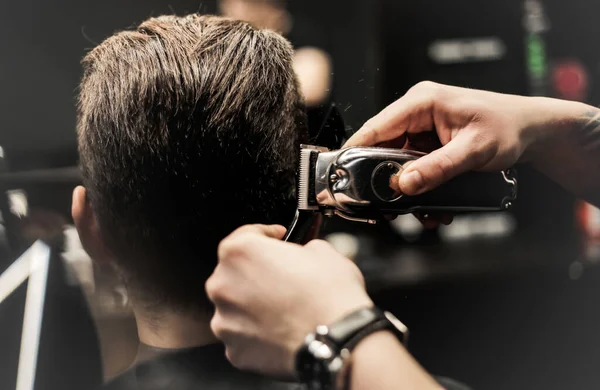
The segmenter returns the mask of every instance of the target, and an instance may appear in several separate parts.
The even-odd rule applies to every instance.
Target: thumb
[[[282,239],[286,232],[286,228],[280,225],[268,225],[255,224],[251,225],[246,225],[239,228],[231,235],[235,235],[245,233],[252,233],[276,239]]]
[[[414,161],[404,170],[400,176],[399,181],[400,188],[402,192],[408,195],[417,195],[435,188],[456,176],[471,170],[476,170],[483,167],[491,158],[493,151],[484,149],[481,144],[478,145],[471,136],[458,136],[444,146]]]

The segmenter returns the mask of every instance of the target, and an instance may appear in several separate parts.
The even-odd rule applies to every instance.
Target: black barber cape
[[[277,382],[262,376],[242,372],[233,367],[228,361],[225,356],[224,346],[217,344],[207,346],[178,350],[164,354],[147,362],[135,366],[107,384],[102,388],[108,390],[306,390],[302,384]],[[451,381],[439,380],[446,390],[469,390]]]
[[[164,353],[149,361],[136,365],[107,384],[103,389],[112,390],[248,390],[305,390],[301,385],[277,382],[262,376],[246,373],[238,370],[231,365],[226,358],[224,346],[220,344],[214,344],[205,346],[176,350]]]

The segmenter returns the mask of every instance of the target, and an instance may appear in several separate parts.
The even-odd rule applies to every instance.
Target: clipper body
[[[298,206],[298,215],[288,233],[286,239],[298,242],[301,230],[307,230],[304,226],[310,222],[309,214],[337,215],[343,218],[360,222],[375,223],[389,215],[397,215],[420,211],[445,211],[453,213],[475,211],[499,211],[508,209],[517,196],[517,183],[513,170],[493,173],[470,172],[459,176],[431,191],[417,196],[408,196],[401,193],[396,184],[405,164],[425,155],[411,150],[368,147],[355,147],[341,150],[331,151],[325,148],[302,145],[299,171]]]

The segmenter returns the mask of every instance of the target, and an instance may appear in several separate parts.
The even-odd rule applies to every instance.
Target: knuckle
[[[422,81],[410,89],[407,94],[414,102],[422,112],[428,112],[435,105],[446,104],[448,100],[446,96],[449,93],[446,92],[446,86],[430,81]]]
[[[244,232],[239,232],[223,240],[219,245],[217,250],[219,261],[227,260],[232,257],[236,257],[242,255],[246,251],[247,251],[254,241],[249,234],[241,234]]]
[[[249,224],[238,227],[232,234],[233,235],[237,235],[241,234],[246,233],[253,230],[255,227],[255,225],[247,225]]]
[[[242,233],[245,235],[250,233],[254,233],[262,227],[264,225],[258,224],[251,224],[240,227],[237,231],[240,233]]]
[[[230,321],[227,320],[224,316],[220,314],[219,310],[216,310],[210,323],[210,327],[215,337],[228,346],[235,343],[239,339],[240,333],[235,331],[234,324]]]
[[[364,123],[362,127],[364,130],[365,131],[372,131],[374,130],[376,126],[375,122],[373,118],[370,118]]]
[[[353,273],[354,271],[355,276],[359,282],[360,282],[363,287],[365,286],[365,281],[363,273],[361,272],[359,268],[356,264],[352,262],[353,268],[352,266]]]
[[[380,135],[380,126],[378,122],[379,119],[371,118],[365,122],[362,127],[361,133],[362,138],[361,143],[372,145],[376,145],[381,142]]]
[[[485,122],[486,115],[485,112],[485,108],[481,107],[477,107],[480,105],[475,103],[474,107],[471,107],[471,111],[470,118],[469,122],[473,124],[477,125],[481,124]]]
[[[217,250],[219,261],[221,261],[229,257],[231,254],[235,249],[235,241],[234,237],[228,237],[219,243]]]
[[[430,81],[421,81],[414,86],[408,91],[416,92],[429,95],[434,95],[438,92],[440,85],[434,82]]]
[[[217,300],[222,297],[224,289],[221,282],[219,282],[218,278],[213,275],[207,280],[205,284],[205,288],[207,295],[212,301]]]
[[[425,90],[429,90],[434,88],[438,85],[436,83],[429,80],[423,80],[416,84],[414,88],[417,89]]]
[[[256,225],[243,225],[234,230],[234,231],[227,236],[225,240],[237,240],[241,237],[243,237],[255,231],[256,227]]]
[[[211,329],[215,336],[216,337],[221,340],[225,332],[225,328],[223,319],[221,315],[220,315],[218,311],[216,311],[212,319],[211,320],[210,325]]]
[[[312,250],[317,251],[324,251],[333,250],[333,247],[327,242],[323,240],[317,239],[318,240],[313,240],[308,243],[305,247]]]
[[[366,288],[366,284],[363,274],[359,272],[358,278],[359,284],[360,282],[361,287]]]
[[[228,359],[233,366],[239,369],[239,366],[238,368],[237,363],[236,354],[231,350],[233,349],[229,346],[226,346],[225,354],[227,359]]]
[[[247,370],[251,368],[247,363],[238,349],[234,348],[227,344],[225,352],[226,357],[234,367],[240,370]]]
[[[257,235],[253,234],[244,234],[236,238],[235,243],[234,251],[233,253],[237,256],[243,256],[254,247],[257,242]]]

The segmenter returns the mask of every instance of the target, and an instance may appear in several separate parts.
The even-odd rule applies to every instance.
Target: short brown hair
[[[249,223],[290,223],[295,209],[295,175],[300,143],[307,135],[304,108],[292,67],[292,46],[275,32],[257,29],[244,22],[195,14],[184,17],[163,16],[145,21],[136,30],[117,33],[92,50],[83,60],[84,74],[81,82],[78,110],[78,140],[85,185],[104,240],[115,255],[133,292],[146,302],[180,307],[204,303],[204,283],[215,267],[218,242],[238,226]]]

